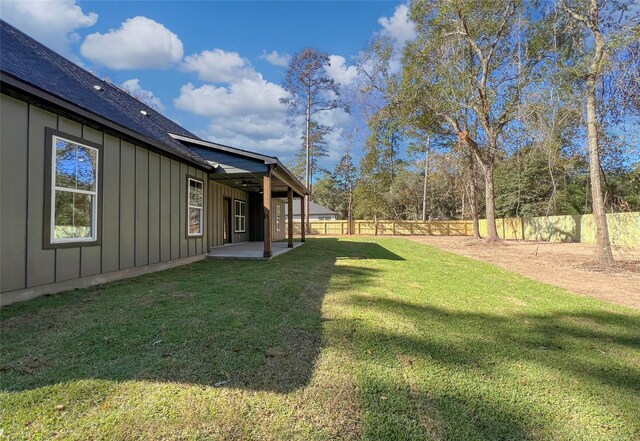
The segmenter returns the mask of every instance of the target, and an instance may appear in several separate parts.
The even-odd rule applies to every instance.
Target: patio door
[[[225,197],[223,200],[223,243],[226,244],[232,243],[232,202],[230,198]]]

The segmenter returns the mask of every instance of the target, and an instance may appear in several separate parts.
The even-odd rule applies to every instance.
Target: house
[[[272,241],[288,238],[288,246],[293,248],[293,223],[284,221],[284,201],[300,206],[308,191],[277,158],[217,144],[201,139],[118,88],[98,78],[2,21],[1,26],[0,101],[0,305],[46,294],[93,285],[185,264],[204,258],[210,248],[247,241],[263,241],[263,257],[272,257]]]
[[[333,211],[328,208],[309,200],[309,220],[317,220],[321,221],[326,220],[337,220],[337,213]],[[294,204],[293,209],[293,219],[297,221],[301,220],[301,214],[302,210],[299,204]],[[285,205],[285,210],[288,214],[288,207],[289,206]]]

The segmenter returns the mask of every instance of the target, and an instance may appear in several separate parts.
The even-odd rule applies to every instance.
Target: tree
[[[583,84],[589,157],[589,173],[591,185],[592,208],[596,227],[596,247],[599,263],[602,267],[610,267],[614,261],[610,241],[606,217],[601,162],[601,146],[600,139],[606,123],[604,119],[598,119],[603,116],[602,101],[598,97],[603,79],[615,52],[625,47],[626,43],[640,36],[638,16],[630,18],[625,18],[625,12],[628,8],[629,2],[612,2],[608,5],[603,1],[592,0],[588,1],[578,1],[562,0],[562,8],[569,18],[567,29],[574,32],[575,39],[565,53],[574,64],[572,69],[565,72],[572,76],[577,70],[578,74],[577,80]]]
[[[309,131],[310,140],[307,142],[306,132],[302,137],[303,144],[302,149],[297,153],[296,161],[304,163],[306,170],[308,160],[309,181],[308,186],[311,198],[313,198],[314,172],[319,171],[319,162],[320,158],[328,156],[328,150],[325,136],[329,134],[332,128],[323,125],[311,120]]]
[[[418,39],[407,47],[405,53],[404,86],[413,102],[421,102],[425,113],[434,115],[447,124],[449,128],[472,153],[484,172],[485,206],[488,228],[488,240],[497,241],[494,177],[495,164],[502,152],[502,138],[506,129],[516,118],[522,90],[536,78],[537,70],[546,49],[543,36],[527,32],[528,26],[539,17],[539,11],[525,11],[521,2],[517,0],[483,1],[481,8],[476,1],[422,0],[412,3],[411,16],[417,25]],[[471,129],[476,123],[479,129],[476,137]]]
[[[311,183],[311,171],[312,125],[314,121],[313,117],[320,112],[332,110],[341,107],[345,107],[338,99],[340,94],[339,87],[334,81],[326,76],[325,67],[329,65],[329,58],[327,54],[314,48],[306,48],[293,56],[289,64],[287,74],[283,86],[288,93],[287,97],[281,99],[282,103],[287,104],[292,120],[299,116],[304,116],[305,120],[305,182],[308,189]],[[305,196],[306,212],[306,227],[309,231],[309,197]]]
[[[353,195],[357,177],[357,171],[350,153],[350,147],[348,147],[346,152],[337,165],[334,172],[334,178],[336,182],[336,187],[341,195],[346,195],[346,217],[348,221],[348,233],[349,235],[353,234],[352,228],[353,214],[353,206],[354,200]],[[345,210],[341,210],[341,214],[344,213]]]

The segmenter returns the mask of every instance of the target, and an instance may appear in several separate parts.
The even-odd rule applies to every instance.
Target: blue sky
[[[406,18],[406,6],[396,1],[286,1],[281,2],[151,1],[87,1],[67,0],[51,2],[2,1],[0,10],[3,19],[101,77],[133,90],[148,91],[162,112],[199,136],[226,144],[276,155],[285,160],[290,159],[300,147],[300,128],[287,126],[285,108],[278,102],[284,92],[280,85],[286,72],[287,57],[306,47],[315,47],[331,55],[332,69],[326,73],[345,86],[352,85],[356,74],[354,64],[359,53],[376,33],[386,33],[401,44],[412,36],[413,28]],[[342,132],[353,125],[353,118],[340,110],[321,115],[322,121],[336,127],[329,140],[331,156],[326,162],[329,166],[343,153]]]

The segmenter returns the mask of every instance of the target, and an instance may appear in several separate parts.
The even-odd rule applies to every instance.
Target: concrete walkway
[[[271,260],[268,258],[263,257],[264,248],[264,244],[261,240],[260,242],[243,242],[243,243],[227,245],[219,247],[211,248],[206,258],[219,259],[254,260]],[[300,242],[293,242],[293,248],[287,248],[287,242],[273,242],[272,247],[272,259],[304,244]]]

